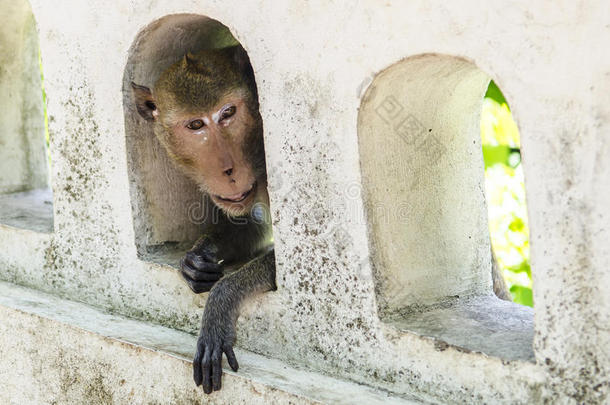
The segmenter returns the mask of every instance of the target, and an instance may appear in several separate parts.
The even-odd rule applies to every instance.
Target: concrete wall
[[[142,59],[178,56],[190,42],[175,42],[168,48],[140,44],[168,14],[187,13],[210,17],[225,25],[247,50],[255,72],[261,100],[277,259],[277,291],[254,300],[240,319],[238,345],[268,357],[406,396],[446,403],[605,403],[610,391],[610,314],[609,273],[610,205],[610,56],[607,52],[609,7],[601,0],[580,4],[544,2],[361,2],[355,5],[337,2],[259,1],[255,3],[185,0],[170,2],[30,1],[38,26],[50,118],[54,228],[50,235],[0,224],[0,279],[95,305],[103,310],[195,333],[206,296],[194,296],[184,285],[167,255],[156,262],[142,254],[142,245],[187,241],[194,233],[163,220],[173,206],[175,219],[183,224],[195,195],[179,182],[168,197],[159,186],[179,179],[133,117],[137,114],[124,91],[128,77],[147,79],[151,61]],[[500,305],[489,296],[488,236],[485,230],[481,159],[475,134],[480,98],[490,77],[498,83],[509,101],[520,129],[531,233],[535,314],[516,305]],[[415,119],[438,136],[435,140],[446,153],[426,168],[415,186],[413,172],[430,160],[412,148],[371,111],[374,88],[399,101]],[[406,206],[405,222],[378,227],[370,201],[384,184],[390,189],[381,201],[397,198]],[[507,350],[494,350],[494,342],[514,342]],[[154,182],[159,172],[170,178]]]
[[[44,134],[44,118],[42,98],[41,73],[39,67],[38,38],[35,21],[29,4],[24,0],[19,1],[3,2],[3,23],[0,28],[0,100],[0,193],[15,192],[48,187],[47,155]]]
[[[363,98],[358,119],[359,147],[366,207],[370,223],[369,237],[381,292],[378,298],[382,312],[397,310],[405,306],[432,304],[449,296],[491,293],[491,259],[484,189],[484,168],[481,150],[480,119],[483,97],[490,81],[489,77],[470,62],[453,57],[429,54],[406,59],[381,72],[371,84]]]

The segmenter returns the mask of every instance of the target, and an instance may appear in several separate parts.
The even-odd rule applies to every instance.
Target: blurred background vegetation
[[[481,117],[481,126],[482,146],[485,165],[485,177],[490,231],[492,247],[509,288],[515,302],[524,305],[533,306],[529,242],[529,233],[524,185],[524,179],[521,162],[520,143],[519,133],[506,100],[497,85],[492,81],[489,86],[484,99]]]

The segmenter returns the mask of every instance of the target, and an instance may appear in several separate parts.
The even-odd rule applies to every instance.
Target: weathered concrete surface
[[[534,360],[533,341],[533,309],[499,299],[494,295],[467,298],[457,298],[453,300],[415,311],[396,314],[390,321],[394,326],[406,332],[411,331],[423,336],[433,338],[436,346],[441,347],[449,345],[469,351],[475,351],[510,360]]]
[[[0,194],[0,223],[6,225],[17,228],[28,229],[36,232],[45,233],[53,233],[53,220],[52,193],[50,189],[38,189],[30,191],[7,194]]]
[[[0,26],[0,99],[0,193],[24,191],[48,186],[47,156],[44,135],[44,119],[41,80],[41,75],[39,67],[38,40],[36,25],[28,0],[0,1],[2,12],[2,22]]]
[[[358,132],[361,167],[372,257],[378,283],[378,302],[382,316],[410,305],[433,304],[447,297],[491,293],[491,256],[484,188],[484,168],[481,150],[480,119],[483,97],[490,81],[489,77],[470,62],[448,55],[422,55],[400,61],[377,75],[364,95],[358,118]]]
[[[192,382],[191,358],[194,354],[195,336],[167,328],[105,314],[83,304],[68,301],[0,281],[0,402],[4,404],[44,404],[67,403],[116,404],[270,404],[345,404],[364,403],[373,405],[390,404],[417,404],[422,402],[389,396],[372,388],[296,369],[275,360],[241,350],[237,351],[240,363],[239,373],[232,372],[228,367],[224,371],[223,390],[208,396]]]
[[[247,50],[254,68],[261,97],[276,246],[278,290],[252,302],[240,320],[238,342],[243,347],[271,357],[399,393],[416,392],[429,400],[459,403],[604,403],[610,394],[610,293],[610,249],[610,158],[610,54],[605,50],[610,42],[609,9],[605,0],[566,4],[544,1],[387,2],[365,1],[348,7],[342,2],[259,1],[254,3],[208,0],[97,2],[32,0],[38,27],[49,102],[55,228],[51,235],[0,226],[0,278],[93,304],[111,311],[195,333],[205,296],[192,296],[173,267],[140,261],[136,244],[148,225],[136,226],[129,172],[134,158],[129,151],[122,92],[131,49],[139,31],[170,13],[203,14],[224,23]],[[361,190],[362,178],[358,140],[358,112],[364,91],[378,73],[404,58],[431,53],[465,58],[498,83],[509,100],[522,135],[523,158],[531,233],[535,309],[534,364],[445,348],[388,324],[379,317],[376,291],[381,284],[369,260],[369,232]],[[465,273],[462,268],[448,269],[448,277]]]

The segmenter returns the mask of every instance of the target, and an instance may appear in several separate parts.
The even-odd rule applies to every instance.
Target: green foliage
[[[483,104],[481,119],[481,130],[483,154],[485,166],[486,192],[489,211],[489,222],[492,247],[515,302],[533,307],[531,270],[529,257],[529,234],[522,167],[521,168],[519,132],[505,99],[493,80],[489,86]]]
[[[485,95],[485,98],[491,99],[501,105],[503,104],[508,106],[508,104],[503,94],[499,88],[495,83],[494,81],[490,81],[488,88]]]
[[[511,148],[505,145],[495,145],[483,144],[483,154],[485,162],[485,166],[488,167],[492,166],[496,164],[504,164],[509,161],[509,157],[511,152]]]
[[[532,288],[526,287],[520,285],[514,284],[510,289],[511,294],[515,302],[532,307],[533,307],[533,299]]]

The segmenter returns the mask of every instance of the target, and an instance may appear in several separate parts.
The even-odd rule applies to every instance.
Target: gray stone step
[[[94,404],[171,404],[194,403],[234,404],[309,404],[314,403],[337,404],[414,404],[418,402],[399,398],[369,387],[294,368],[282,362],[242,350],[235,350],[241,367],[237,373],[225,367],[222,390],[207,397],[192,381],[191,361],[197,337],[187,333],[152,324],[108,314],[90,306],[0,281],[0,404],[15,404],[89,403]]]

